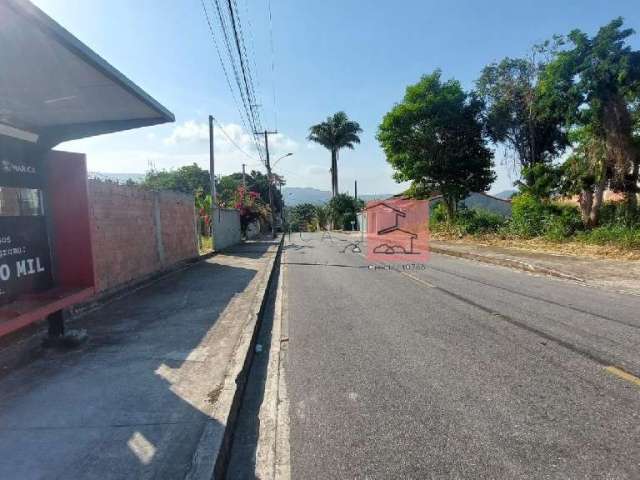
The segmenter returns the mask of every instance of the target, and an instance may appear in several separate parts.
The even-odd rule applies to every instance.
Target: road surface
[[[400,478],[640,478],[640,382],[631,374],[640,375],[640,297],[592,289],[570,282],[433,254],[423,270],[394,271],[369,268],[366,258],[345,248],[351,237],[339,234],[325,235],[305,233],[286,242],[283,263],[285,310],[289,331],[289,358],[286,366],[290,409],[291,470],[293,479]]]

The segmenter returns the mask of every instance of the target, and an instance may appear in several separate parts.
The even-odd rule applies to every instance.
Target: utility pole
[[[245,172],[245,168],[246,164],[243,163],[242,166],[242,180],[243,190],[246,191],[246,187]]]
[[[274,210],[273,197],[272,176],[270,160],[270,155],[268,143],[268,134],[277,134],[277,131],[269,131],[265,130],[264,132],[254,132],[255,135],[262,134],[264,135],[266,155],[266,164],[268,179],[268,184],[269,202],[271,213],[271,230],[272,236],[274,239],[276,235],[275,228],[275,223]]]
[[[216,199],[215,171],[214,168],[214,133],[213,116],[209,115],[209,145],[210,167],[211,198],[211,233],[212,239],[214,232],[214,222]]]
[[[357,208],[358,202],[358,195],[357,180],[354,180],[354,195],[356,208]],[[357,214],[356,216],[356,221],[355,223],[358,229],[360,228],[360,227],[357,220]]]

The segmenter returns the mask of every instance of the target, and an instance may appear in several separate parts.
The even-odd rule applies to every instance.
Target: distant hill
[[[517,190],[507,190],[503,191],[492,196],[503,199],[510,199],[516,192],[517,194]]]
[[[285,203],[285,205],[292,206],[304,203],[310,203],[316,205],[324,204],[330,200],[331,196],[331,192],[308,187],[284,187],[282,191]],[[362,200],[367,201],[381,199],[390,197],[392,194],[365,194],[357,196]]]
[[[130,180],[140,184],[145,178],[145,174],[133,173],[112,173],[92,172],[88,172],[88,177],[101,180],[106,180],[114,182],[123,184]]]

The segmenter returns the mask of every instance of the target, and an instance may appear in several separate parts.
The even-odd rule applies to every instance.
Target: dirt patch
[[[208,401],[211,405],[215,405],[223,389],[222,385],[218,385],[211,391],[207,394]]]

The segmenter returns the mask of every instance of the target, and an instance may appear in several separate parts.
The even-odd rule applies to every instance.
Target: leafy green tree
[[[359,133],[363,132],[358,122],[349,120],[345,112],[341,111],[329,117],[322,123],[310,127],[310,132],[308,139],[319,144],[331,151],[331,172],[332,196],[336,196],[339,192],[338,185],[338,158],[339,150],[345,148],[354,149],[355,144],[360,143]]]
[[[328,202],[327,207],[328,218],[335,228],[338,228],[347,230],[351,228],[351,221],[356,222],[356,213],[364,207],[364,202],[349,195],[344,193],[342,194],[337,194]]]
[[[326,205],[316,205],[316,214],[318,225],[319,230],[326,230],[328,226],[329,222],[329,211]]]
[[[290,219],[293,230],[306,231],[310,225],[315,224],[317,213],[316,206],[310,203],[304,203],[293,206],[290,210]]]
[[[199,190],[207,192],[210,190],[210,179],[209,172],[201,168],[195,163],[191,165],[184,166],[174,170],[162,170],[160,171],[152,170],[147,173],[141,185],[147,188],[158,190],[173,190],[191,194]]]
[[[237,172],[226,176],[222,176],[218,182],[218,188],[217,192],[218,200],[223,205],[233,207],[238,187],[242,185],[242,173]],[[268,205],[269,201],[268,184],[267,175],[255,170],[253,170],[245,175],[245,179],[247,191],[258,193],[261,201]],[[282,196],[279,190],[274,185],[272,190],[274,206],[274,212],[282,212]],[[281,176],[274,174],[274,182],[284,184],[284,180]]]
[[[571,138],[575,148],[562,167],[563,178],[561,184],[561,192],[566,195],[578,195],[581,218],[584,226],[591,227],[596,226],[599,220],[599,215],[608,178],[606,144],[602,138],[594,133],[588,125],[574,129],[571,133]]]
[[[495,179],[493,169],[492,152],[487,148],[481,119],[482,103],[472,95],[464,92],[457,80],[441,81],[441,71],[423,76],[418,83],[407,88],[403,101],[386,114],[379,128],[377,136],[389,162],[395,170],[394,177],[397,181],[412,181],[425,191],[442,193],[449,219],[454,220],[458,203],[472,191],[486,191]]]
[[[545,102],[547,107],[564,115],[567,123],[589,128],[589,134],[604,144],[607,170],[611,175],[612,185],[626,192],[628,207],[635,210],[637,202],[637,173],[638,151],[633,147],[632,120],[629,101],[638,91],[640,83],[640,51],[632,50],[626,41],[634,32],[630,29],[623,29],[623,18],[618,18],[603,27],[592,37],[579,30],[574,30],[567,36],[571,48],[558,53],[555,60],[548,65],[541,79],[541,90],[546,98]]]
[[[528,171],[523,177],[526,185],[531,186],[536,182],[535,173],[543,173],[543,169],[533,167],[540,164],[549,164],[567,147],[568,143],[562,115],[545,108],[540,99],[538,79],[546,64],[541,58],[553,53],[560,41],[556,37],[553,42],[547,42],[534,48],[529,58],[505,58],[500,62],[487,65],[476,83],[477,93],[484,102],[487,133],[492,142],[503,144],[514,156],[515,163]]]

